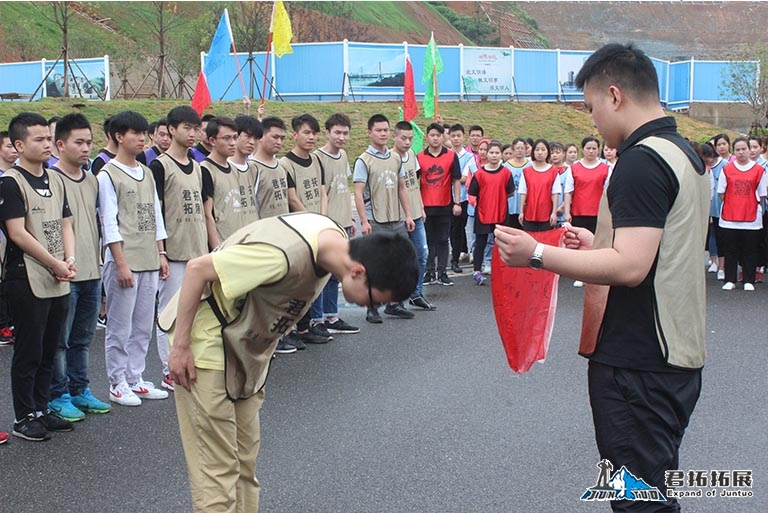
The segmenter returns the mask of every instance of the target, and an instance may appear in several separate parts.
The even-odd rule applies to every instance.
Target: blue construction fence
[[[238,73],[238,64],[243,75],[246,88],[245,94],[257,98],[261,96],[265,65],[268,79],[265,94],[268,99],[292,101],[398,101],[402,99],[406,53],[410,57],[414,70],[416,98],[421,99],[426,87],[422,82],[426,45],[345,42],[293,44],[293,53],[277,59],[272,53],[266,63],[266,52],[249,54],[240,53],[207,78],[213,100],[236,100],[242,98],[243,92]],[[459,46],[438,46],[445,69],[438,76],[439,100],[444,101],[474,100],[519,101],[581,101],[584,94],[574,86],[574,79],[586,59],[591,55],[590,51],[554,50]],[[721,84],[732,72],[753,69],[757,80],[758,63],[751,61],[740,62],[691,60],[674,62],[652,58],[658,74],[660,97],[665,107],[675,110],[688,108],[692,102],[739,102],[745,99],[731,96]],[[204,52],[201,57],[201,67],[207,58]]]
[[[0,99],[7,100],[36,100],[47,97],[62,97],[64,90],[64,61],[51,61],[43,59],[38,61],[9,63],[0,63]],[[109,56],[99,58],[77,59],[69,60],[70,73],[68,78],[70,97],[92,100],[110,100],[110,89]]]

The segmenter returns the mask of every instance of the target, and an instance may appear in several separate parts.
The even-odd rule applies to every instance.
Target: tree
[[[151,33],[158,41],[158,60],[156,68],[157,72],[157,93],[160,98],[165,97],[166,90],[165,90],[166,52],[166,46],[168,42],[168,32],[180,25],[184,21],[179,17],[175,16],[177,7],[175,2],[152,1],[154,16],[152,17],[142,15],[143,20],[147,23]]]
[[[61,56],[63,60],[63,67],[64,71],[63,76],[63,86],[62,97],[70,97],[69,86],[69,22],[73,13],[70,9],[70,2],[64,1],[54,1],[49,3],[51,8],[51,13],[37,7],[38,12],[44,17],[57,25],[61,32],[62,38],[62,43]]]
[[[721,71],[721,77],[720,92],[722,97],[729,100],[742,102],[748,105],[753,118],[750,133],[763,132],[768,125],[768,47],[762,43],[757,43],[750,51],[748,57],[757,60],[745,61],[732,61],[729,66]]]

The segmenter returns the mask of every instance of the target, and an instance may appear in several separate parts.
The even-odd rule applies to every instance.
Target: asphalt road
[[[416,320],[385,319],[384,325],[366,325],[362,308],[343,308],[342,317],[362,328],[360,335],[338,335],[332,343],[275,359],[267,386],[267,397],[262,413],[262,448],[256,472],[263,486],[261,511],[287,513],[405,513],[578,512],[609,511],[608,505],[579,501],[586,488],[595,485],[599,470],[586,389],[586,361],[576,354],[583,290],[573,288],[568,280],[561,281],[557,318],[547,362],[537,364],[525,375],[516,375],[508,367],[495,326],[488,287],[475,287],[465,272],[453,287],[429,286],[426,293],[438,306],[437,312],[417,312]],[[191,506],[173,399],[132,408],[117,406],[108,415],[90,415],[70,433],[57,434],[47,443],[31,443],[13,438],[0,449],[0,513],[49,512],[186,512]],[[701,513],[768,512],[768,447],[766,398],[768,283],[750,294],[740,290],[725,293],[708,274],[708,363],[705,369],[703,393],[683,442],[681,470],[753,470],[753,498],[682,498],[683,511]],[[0,348],[0,428],[10,430],[13,421],[9,377],[12,348]],[[103,354],[103,332],[99,332],[91,350],[92,389],[101,399],[108,396]],[[144,378],[159,382],[160,368],[153,343]]]

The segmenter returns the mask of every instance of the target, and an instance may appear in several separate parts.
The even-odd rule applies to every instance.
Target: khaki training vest
[[[72,215],[71,220],[75,238],[75,253],[77,272],[74,282],[79,282],[97,279],[101,278],[101,251],[99,234],[97,210],[98,198],[98,180],[91,172],[83,171],[84,178],[80,181],[73,180],[65,173],[59,172],[66,190],[67,199]]]
[[[295,185],[295,190],[299,200],[308,212],[321,213],[321,205],[322,171],[320,162],[316,155],[309,154],[311,165],[307,167],[301,166],[287,157],[284,157],[279,160],[280,165],[285,169],[286,173],[292,177]]]
[[[223,326],[222,333],[225,361],[225,378],[227,394],[231,400],[244,399],[253,396],[264,386],[278,339],[286,332],[305,314],[330,278],[330,274],[320,274],[316,266],[317,255],[313,253],[309,243],[294,225],[307,227],[307,222],[295,223],[296,217],[313,216],[318,218],[312,222],[312,228],[316,234],[326,229],[336,229],[346,238],[344,229],[327,217],[317,214],[302,212],[264,219],[240,229],[214,251],[218,251],[234,245],[268,244],[282,250],[289,266],[287,274],[277,282],[260,286],[238,299],[241,304],[239,314],[233,319],[224,319],[208,287],[201,301],[207,301]],[[163,331],[170,331],[175,326],[178,292],[158,318],[158,325]]]
[[[157,221],[155,217],[155,183],[150,170],[142,164],[143,176],[142,180],[136,180],[110,161],[101,170],[110,178],[116,194],[118,207],[118,229],[123,239],[122,248],[126,260],[132,272],[158,271],[160,267],[160,261],[157,245]]]
[[[51,197],[43,197],[31,186],[27,180],[18,170],[11,168],[2,175],[14,179],[17,183],[23,197],[26,213],[24,220],[25,228],[46,250],[50,254],[59,260],[64,260],[64,251],[62,221],[62,212],[64,204],[65,192],[64,184],[56,172],[48,172],[49,188],[51,193]],[[51,271],[42,263],[24,252],[23,257],[31,290],[35,297],[42,299],[60,297],[70,293],[70,283],[57,280]],[[14,298],[8,298],[11,302]]]
[[[695,369],[703,367],[706,355],[705,340],[705,276],[698,258],[706,238],[709,207],[709,183],[706,175],[698,174],[683,151],[672,142],[659,137],[651,136],[636,143],[653,150],[666,161],[677,177],[679,184],[679,192],[667,216],[659,248],[653,286],[655,300],[654,311],[657,336],[663,357],[670,366]],[[610,286],[586,284],[582,329],[579,353],[587,357],[594,353],[599,338]],[[612,247],[614,230],[605,190],[601,199],[594,245],[595,249]]]
[[[273,168],[259,161],[253,161],[257,174],[254,191],[258,218],[263,219],[289,213],[289,208],[287,194],[287,182],[285,170],[278,162]]]
[[[359,158],[365,165],[368,171],[367,185],[370,195],[371,208],[373,220],[379,223],[397,222],[403,219],[400,215],[399,188],[398,178],[402,159],[392,150],[386,158],[371,154],[366,151]]]
[[[348,158],[346,152],[341,148],[339,157],[334,157],[321,150],[317,150],[315,154],[319,159],[325,171],[326,189],[328,200],[328,209],[327,216],[346,228],[352,225],[352,211],[351,204],[352,198],[349,187],[348,180],[350,172]]]
[[[174,159],[164,153],[155,159],[162,163],[165,174],[163,207],[166,232],[168,236],[165,245],[167,253],[167,258],[171,261],[184,262],[208,253],[207,235],[202,197],[202,174],[199,164],[191,159],[192,171],[189,175],[181,169]]]
[[[402,163],[405,173],[405,183],[409,193],[410,201],[410,210],[412,218],[416,219],[421,217],[423,205],[420,188],[420,179],[417,175],[417,166],[418,162],[415,154],[411,148],[407,152],[408,159]],[[402,218],[406,218],[401,206],[400,212]]]
[[[209,171],[213,185],[213,213],[216,226],[219,237],[222,241],[239,229],[257,220],[258,216],[253,191],[256,176],[255,167],[249,164],[247,171],[240,171],[233,165],[228,163],[230,172],[226,173],[210,160],[206,159],[200,165]]]

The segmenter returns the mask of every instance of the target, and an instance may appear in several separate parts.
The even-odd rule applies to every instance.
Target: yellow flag
[[[290,43],[293,35],[290,20],[288,14],[282,1],[278,0],[275,4],[274,15],[272,22],[273,42],[275,55],[279,58],[286,54],[293,53]]]

